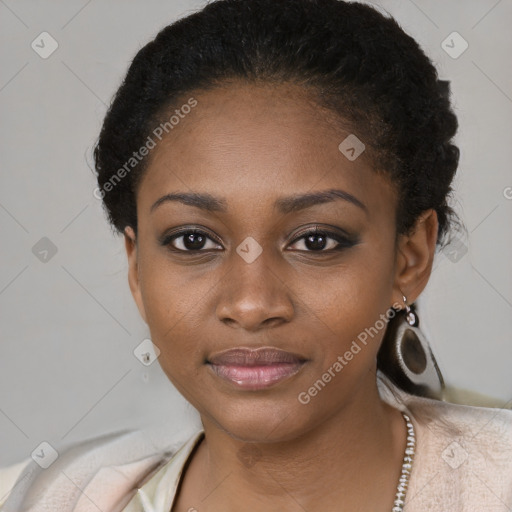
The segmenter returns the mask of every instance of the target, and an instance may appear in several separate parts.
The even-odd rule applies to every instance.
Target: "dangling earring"
[[[419,328],[419,318],[412,303],[409,307],[406,297],[402,294],[405,308],[397,311],[395,317],[389,321],[377,358],[379,368],[398,386],[407,392],[413,394],[443,400],[445,387],[444,380],[432,351],[429,343]]]

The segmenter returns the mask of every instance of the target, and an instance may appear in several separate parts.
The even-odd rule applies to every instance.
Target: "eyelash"
[[[301,240],[313,235],[323,235],[328,238],[335,240],[338,244],[336,247],[328,250],[299,250],[299,252],[316,253],[322,254],[340,251],[351,247],[357,243],[357,240],[353,240],[338,233],[317,227],[316,228],[310,229],[299,234],[291,243],[292,245]],[[188,228],[164,237],[161,243],[164,246],[168,246],[171,251],[177,253],[185,253],[198,254],[202,252],[206,252],[210,249],[200,249],[196,250],[178,249],[172,246],[171,243],[175,240],[188,234],[194,234],[203,236],[219,244],[219,242],[211,237],[204,231],[194,228]]]

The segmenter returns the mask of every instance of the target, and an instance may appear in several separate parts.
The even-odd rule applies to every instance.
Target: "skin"
[[[188,465],[172,512],[240,511],[391,510],[406,444],[406,428],[400,412],[380,400],[376,380],[376,357],[384,328],[307,404],[299,403],[298,394],[308,390],[366,328],[373,325],[394,303],[413,302],[428,282],[433,262],[438,226],[435,210],[424,211],[411,235],[395,238],[396,192],[388,179],[372,170],[364,154],[350,162],[337,148],[346,135],[295,85],[266,86],[232,82],[223,87],[192,95],[199,103],[152,152],[147,171],[137,191],[137,237],[131,226],[125,230],[129,285],[141,315],[150,330],[152,340],[160,350],[159,363],[173,384],[199,412],[206,435]],[[299,354],[309,360],[299,373],[263,391],[241,390],[215,376],[204,362],[212,353],[238,346],[273,346]],[[279,197],[329,189],[344,189],[366,205],[367,212],[348,201],[336,200],[283,215],[273,207]],[[298,233],[317,224],[323,228],[343,229],[358,237],[358,244],[328,253],[338,242],[329,238],[325,249],[310,248]],[[150,214],[152,204],[167,193],[195,191],[225,198],[227,212],[210,212],[174,201],[164,202]],[[174,240],[175,252],[157,242],[169,230],[186,226],[199,227],[210,236],[200,253],[184,253],[183,237]],[[249,264],[235,250],[250,235],[262,247],[262,253]],[[250,466],[239,456],[249,445],[258,452],[256,463]]]

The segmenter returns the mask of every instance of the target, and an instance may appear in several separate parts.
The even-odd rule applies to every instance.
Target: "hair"
[[[214,0],[201,9],[165,27],[136,54],[107,112],[94,152],[95,167],[103,204],[114,232],[123,232],[128,225],[137,233],[136,192],[148,165],[149,156],[126,168],[137,150],[145,145],[156,128],[193,93],[228,86],[234,81],[268,85],[293,84],[300,86],[318,108],[321,116],[337,118],[340,127],[356,135],[367,146],[363,156],[370,161],[375,172],[386,173],[397,192],[396,235],[410,233],[421,213],[431,208],[436,211],[439,225],[436,246],[443,246],[451,225],[461,223],[448,203],[459,158],[459,149],[452,141],[458,127],[457,119],[451,107],[449,82],[438,78],[436,68],[414,39],[406,33],[395,20],[366,4],[339,0]]]

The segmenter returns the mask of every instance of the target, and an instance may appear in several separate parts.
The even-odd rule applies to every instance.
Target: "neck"
[[[205,500],[203,510],[232,510],[240,510],[234,504],[243,504],[246,510],[268,510],[280,503],[288,511],[292,499],[298,509],[315,510],[335,506],[337,499],[342,500],[344,510],[370,509],[377,510],[391,510],[405,449],[406,427],[400,412],[381,400],[374,377],[366,382],[353,399],[325,421],[295,438],[280,442],[246,443],[231,436],[208,418],[202,418],[206,438],[198,449],[203,497],[211,494],[215,488],[215,497]],[[213,503],[219,503],[218,509]]]

